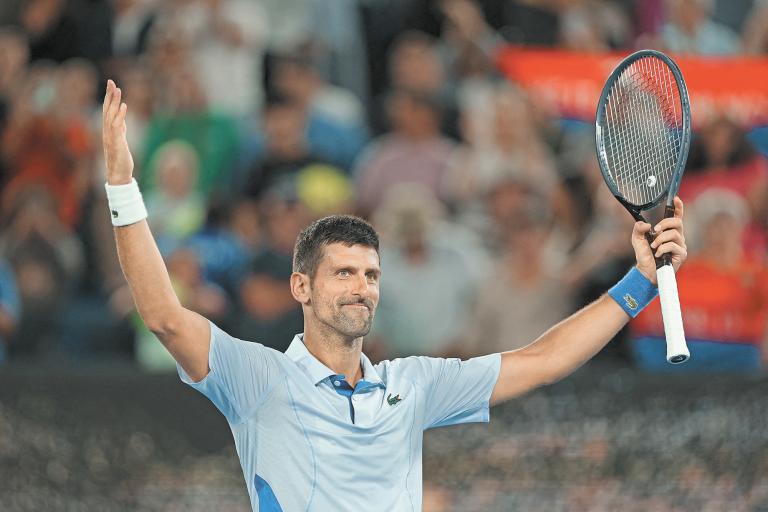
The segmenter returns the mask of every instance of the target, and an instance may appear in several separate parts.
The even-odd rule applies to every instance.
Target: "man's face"
[[[315,316],[318,320],[345,336],[354,339],[367,335],[371,328],[379,298],[379,283],[380,273],[379,256],[374,248],[358,245],[350,247],[337,243],[324,246],[323,256],[313,277],[310,282],[312,309]]]

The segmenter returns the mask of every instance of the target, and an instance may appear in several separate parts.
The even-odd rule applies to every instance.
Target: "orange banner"
[[[507,47],[501,51],[499,61],[500,67],[506,76],[526,89],[535,100],[555,109],[561,116],[594,121],[597,104],[602,88],[609,74],[627,53],[591,54],[554,50],[530,49],[518,47]],[[768,124],[768,58],[672,56],[682,71],[689,90],[694,128],[717,114],[725,113],[748,127]]]

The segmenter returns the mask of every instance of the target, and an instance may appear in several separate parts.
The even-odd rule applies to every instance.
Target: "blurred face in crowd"
[[[22,33],[9,30],[0,30],[0,94],[3,94],[22,74],[27,63],[29,55],[29,50],[25,39]]]
[[[207,100],[196,74],[191,69],[179,68],[172,73],[169,81],[168,88],[169,95],[166,100],[173,110],[177,112],[193,112],[205,109]]]
[[[65,5],[64,0],[29,0],[23,4],[20,17],[21,22],[26,32],[33,38],[42,34],[46,31],[58,20],[64,9]]]
[[[305,111],[296,103],[283,103],[269,106],[265,113],[264,120],[264,130],[269,150],[273,156],[292,158],[304,152],[305,148],[305,128],[306,124]]]
[[[529,196],[528,188],[525,183],[517,179],[507,179],[495,185],[487,197],[487,208],[493,219],[496,223],[502,226],[513,224],[515,220],[520,214]]]
[[[301,63],[286,59],[276,64],[274,75],[274,83],[278,90],[291,98],[304,104],[308,104],[311,100],[317,86],[318,78],[316,74],[308,67]]]
[[[713,254],[724,255],[732,253],[735,248],[740,248],[742,244],[741,240],[743,233],[744,223],[733,215],[725,212],[721,212],[714,215],[707,221],[701,234],[702,236],[703,250]]]
[[[310,276],[309,305],[316,320],[348,339],[353,340],[367,335],[371,328],[379,298],[379,279],[380,275],[379,256],[374,248],[361,245],[346,246],[340,243],[332,243],[323,247],[323,254],[314,276]]]
[[[97,72],[94,66],[85,60],[77,59],[66,62],[58,71],[57,98],[57,103],[63,108],[69,111],[87,111],[91,108],[96,92],[96,83],[98,79]]]
[[[436,106],[429,105],[427,101],[418,99],[408,93],[401,93],[397,92],[391,97],[388,106],[391,123],[394,130],[409,138],[420,139],[432,137],[439,132],[439,114]]]
[[[712,6],[712,0],[667,0],[665,4],[666,9],[670,22],[687,31],[694,31],[698,25],[706,19]]]
[[[160,189],[169,197],[179,199],[186,197],[193,190],[197,180],[197,156],[192,149],[182,144],[171,143],[165,146],[158,157],[157,172],[157,178]]]
[[[725,118],[716,119],[702,131],[703,147],[706,153],[708,162],[711,167],[727,166],[731,156],[736,149],[740,135],[739,128],[732,122]]]
[[[264,227],[271,246],[285,254],[291,254],[296,239],[302,229],[310,220],[306,207],[299,201],[276,198],[267,198],[261,205],[264,215]]]
[[[441,88],[444,80],[444,72],[442,64],[431,43],[424,39],[415,38],[402,41],[396,46],[390,61],[390,83],[393,87],[404,88],[421,92],[435,92]]]
[[[510,144],[515,145],[523,143],[527,138],[531,130],[535,128],[530,109],[524,97],[517,91],[505,86],[496,93],[494,100],[494,122],[496,143],[503,147]]]
[[[189,249],[180,249],[173,252],[168,261],[168,270],[171,275],[182,283],[188,286],[197,286],[202,280],[202,274],[199,260],[195,252]]]
[[[128,69],[123,78],[123,89],[126,100],[130,102],[131,108],[131,112],[146,116],[152,115],[155,99],[153,88],[152,78],[148,70],[143,67],[137,66]]]

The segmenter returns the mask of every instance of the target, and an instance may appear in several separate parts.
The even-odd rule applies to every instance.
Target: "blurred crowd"
[[[424,512],[512,511],[595,512],[761,512],[768,508],[768,441],[764,425],[768,380],[692,375],[676,379],[661,379],[623,368],[601,367],[601,371],[583,372],[554,385],[494,408],[489,425],[465,425],[426,432],[423,457]],[[39,374],[3,375],[0,396],[0,483],[4,511],[75,510],[83,512],[251,510],[227,424],[205,399],[182,388],[173,376],[150,377],[135,371],[110,381],[101,375],[49,377],[41,387]]]
[[[374,359],[412,354],[469,356],[524,346],[572,311],[601,295],[635,260],[629,240],[633,220],[608,193],[596,164],[592,124],[566,122],[497,71],[494,54],[506,44],[553,47],[585,52],[625,51],[645,47],[698,55],[764,55],[768,49],[768,2],[719,2],[704,0],[173,0],[5,0],[0,7],[0,347],[3,359],[64,360],[135,358],[144,369],[170,368],[173,362],[137,316],[117,261],[104,192],[104,165],[100,145],[100,100],[108,76],[121,85],[128,108],[128,136],[152,228],[181,301],[238,337],[284,350],[302,326],[302,315],[287,286],[295,237],[312,219],[332,213],[353,212],[371,220],[383,237],[381,303],[366,349]],[[686,203],[690,261],[678,276],[689,339],[700,347],[688,368],[759,370],[768,322],[768,167],[747,129],[723,114],[698,127],[680,194]],[[657,370],[663,343],[658,311],[651,310],[599,356]]]

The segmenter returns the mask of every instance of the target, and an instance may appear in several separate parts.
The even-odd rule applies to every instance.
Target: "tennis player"
[[[208,397],[225,416],[231,428],[253,508],[262,512],[311,510],[388,511],[422,510],[422,433],[429,428],[489,420],[489,405],[500,403],[567,376],[594,355],[657,294],[653,253],[643,236],[652,226],[636,223],[631,238],[638,264],[607,294],[560,323],[522,349],[465,360],[413,357],[372,364],[362,351],[364,337],[371,328],[379,298],[380,267],[378,235],[368,223],[353,216],[332,216],[315,221],[297,237],[290,287],[304,314],[304,333],[296,335],[285,353],[232,337],[201,316],[180,306],[149,228],[140,191],[132,178],[133,162],[126,139],[126,104],[121,101],[121,90],[109,80],[103,107],[103,139],[107,169],[107,192],[120,262],[143,320],[176,360],[181,379]],[[654,248],[656,255],[670,253],[676,270],[687,257],[682,222],[683,203],[676,199],[676,216],[659,222]]]

